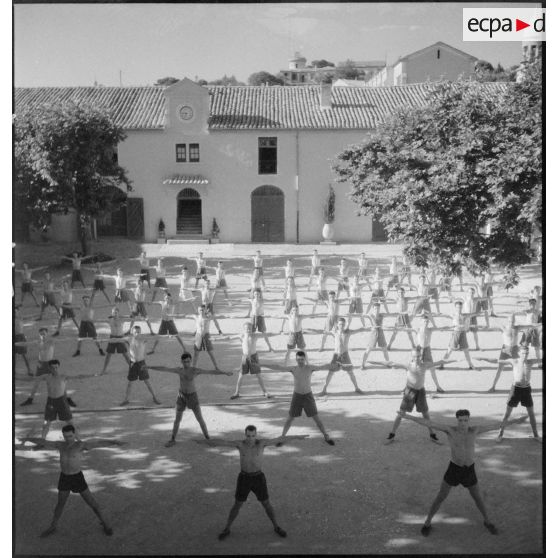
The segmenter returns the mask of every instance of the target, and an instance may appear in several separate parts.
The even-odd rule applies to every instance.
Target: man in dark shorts
[[[26,343],[26,338],[23,332],[23,325],[19,308],[20,308],[20,304],[15,306],[14,327],[14,354],[17,355],[19,354],[23,359],[26,366],[28,376],[33,376],[27,357],[27,349],[26,345],[16,345],[15,343]]]
[[[94,439],[86,441],[78,440],[73,425],[66,425],[61,429],[65,441],[46,441],[40,438],[25,437],[22,442],[32,442],[42,449],[59,450],[61,471],[58,486],[58,500],[50,526],[40,535],[43,539],[55,532],[70,492],[78,493],[91,508],[99,519],[105,535],[112,535],[113,531],[102,514],[100,507],[90,491],[81,470],[81,462],[82,452],[96,448],[105,447],[121,446],[125,444],[117,440],[101,439]]]
[[[498,530],[490,520],[487,513],[478,487],[476,474],[474,468],[474,459],[476,439],[478,434],[484,433],[498,428],[499,424],[491,424],[484,426],[469,426],[470,412],[465,409],[456,411],[457,426],[447,426],[424,419],[419,418],[400,412],[400,418],[410,420],[426,427],[444,432],[447,436],[451,451],[451,459],[449,467],[444,476],[439,492],[431,506],[421,532],[423,536],[428,536],[432,531],[431,520],[449,494],[451,488],[460,484],[467,488],[484,519],[484,525],[491,534],[498,535]],[[523,417],[510,422],[519,423],[527,418]]]
[[[180,386],[176,402],[176,414],[171,436],[170,440],[164,445],[167,447],[175,446],[176,438],[183,414],[186,408],[191,409],[200,426],[205,438],[209,439],[207,427],[202,415],[195,384],[195,377],[201,374],[214,375],[232,375],[232,371],[227,371],[207,370],[191,367],[192,355],[188,352],[184,352],[181,357],[182,366],[178,368],[171,368],[163,366],[151,366],[152,370],[177,374],[179,376]]]
[[[218,540],[223,540],[230,535],[230,528],[244,502],[246,502],[248,495],[252,491],[264,508],[273,525],[275,533],[285,538],[287,534],[277,523],[274,510],[269,501],[266,478],[262,470],[262,460],[265,447],[272,445],[282,444],[289,440],[300,439],[307,437],[306,435],[290,436],[283,436],[273,439],[258,439],[256,426],[248,425],[245,429],[245,440],[231,441],[217,439],[203,440],[210,446],[233,447],[239,449],[241,471],[238,476],[235,494],[235,502],[230,512],[225,528],[218,536]]]
[[[76,357],[80,355],[82,340],[88,338],[93,340],[101,356],[106,356],[97,339],[97,334],[94,322],[94,309],[91,304],[91,300],[89,296],[83,296],[82,299],[83,303],[81,311],[81,319],[79,328],[78,339],[76,350],[72,356]]]
[[[322,433],[326,442],[330,445],[335,445],[334,440],[330,438],[319,416],[314,397],[311,388],[311,376],[314,371],[323,370],[330,370],[331,363],[315,366],[308,365],[304,351],[297,351],[296,358],[297,365],[293,367],[282,366],[269,363],[264,363],[260,361],[260,365],[275,371],[284,372],[289,372],[293,375],[294,381],[294,390],[288,417],[283,428],[282,436],[286,435],[295,417],[301,416],[303,409],[307,417],[312,418]],[[343,368],[350,365],[340,364]]]
[[[107,319],[110,329],[110,338],[106,348],[106,355],[103,368],[100,375],[106,374],[107,368],[113,354],[122,354],[129,368],[130,364],[130,360],[128,356],[128,347],[126,342],[124,339],[124,322],[120,316],[119,310],[116,306],[111,310],[111,315]]]
[[[74,285],[77,281],[81,282],[83,288],[86,288],[83,278],[81,270],[81,265],[83,260],[88,259],[88,256],[79,256],[77,252],[73,252],[72,257],[65,256],[61,259],[65,260],[73,262],[72,263],[71,288],[73,289]]]

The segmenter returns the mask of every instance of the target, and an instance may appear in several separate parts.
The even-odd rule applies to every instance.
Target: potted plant
[[[216,218],[213,218],[211,233],[212,237],[212,243],[218,243],[219,239],[220,229],[217,223]]]
[[[165,233],[166,228],[165,224],[162,218],[161,217],[158,226],[158,243],[165,243],[166,241],[166,231]]]
[[[335,193],[330,183],[327,197],[323,209],[324,225],[322,231],[322,235],[325,241],[329,241],[333,238],[334,232],[333,224],[335,217]]]

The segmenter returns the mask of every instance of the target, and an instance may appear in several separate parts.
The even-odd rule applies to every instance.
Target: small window
[[[176,162],[186,162],[186,144],[176,144]]]
[[[440,59],[440,53],[441,55],[440,49],[437,49],[437,59]]]
[[[200,153],[199,144],[195,143],[191,144],[189,144],[189,161],[192,162],[199,162],[200,160]]]
[[[277,137],[262,137],[258,138],[259,148],[259,174],[277,174]]]

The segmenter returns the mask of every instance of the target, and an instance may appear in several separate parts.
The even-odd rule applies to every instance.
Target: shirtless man
[[[523,333],[520,343],[528,346],[531,345],[535,351],[536,358],[540,360],[540,348],[541,344],[540,333],[540,326],[542,323],[542,312],[537,309],[537,299],[531,298],[528,302],[530,307],[522,313],[526,316],[525,321],[525,325],[532,326]]]
[[[342,291],[346,292],[347,298],[349,295],[349,271],[346,258],[341,258],[338,270],[338,280],[337,295],[338,299]]]
[[[155,280],[151,302],[155,301],[156,296],[160,289],[167,290],[168,288],[166,277],[166,269],[163,262],[163,258],[157,258],[157,264],[154,269],[156,274]]]
[[[241,471],[238,476],[235,494],[235,502],[230,512],[225,528],[218,536],[218,540],[223,540],[230,535],[230,528],[251,491],[256,495],[273,525],[275,533],[284,538],[288,535],[277,523],[274,510],[269,501],[266,478],[262,470],[262,460],[265,447],[295,439],[302,439],[308,436],[283,436],[273,439],[258,439],[256,426],[248,425],[245,429],[245,440],[231,441],[216,439],[206,440],[205,443],[211,446],[238,448],[240,455],[240,465]]]
[[[410,288],[412,285],[412,272],[411,261],[409,257],[405,254],[403,254],[402,261],[401,272],[399,282],[401,286],[406,278]]]
[[[58,323],[57,329],[53,336],[59,336],[62,324],[66,319],[71,319],[75,325],[77,330],[79,331],[79,327],[75,317],[75,311],[76,307],[73,307],[73,292],[67,280],[62,281],[62,290],[60,291],[61,301],[61,311]]]
[[[23,359],[29,376],[33,376],[27,357],[27,347],[24,345],[15,345],[15,343],[26,343],[26,338],[23,332],[23,324],[21,318],[20,309],[19,311],[20,306],[16,304],[14,312],[14,354],[17,355],[19,354]]]
[[[94,298],[98,292],[101,292],[105,297],[108,303],[111,304],[111,302],[106,292],[106,288],[104,280],[105,276],[104,272],[103,274],[102,264],[98,262],[94,268],[83,268],[86,269],[91,269],[94,273],[94,278],[93,285],[91,293],[91,303],[93,303]]]
[[[294,367],[289,367],[260,362],[260,365],[275,371],[292,373],[294,380],[294,390],[288,417],[283,428],[282,437],[286,436],[287,433],[290,428],[294,418],[301,416],[303,408],[307,417],[312,418],[323,435],[326,442],[330,445],[336,445],[327,432],[319,416],[311,386],[311,376],[314,371],[325,370],[329,370],[331,364],[329,363],[318,366],[312,366],[307,363],[305,351],[297,351],[296,356],[297,365]]]
[[[446,353],[442,360],[446,361],[454,350],[460,350],[464,353],[466,360],[469,365],[469,369],[474,370],[479,370],[473,364],[471,360],[467,338],[466,334],[469,328],[469,315],[462,313],[463,303],[459,300],[454,303],[455,311],[451,317],[452,319],[452,333]],[[445,364],[441,364],[439,369],[443,369]]]
[[[315,313],[318,303],[322,303],[327,305],[328,295],[326,286],[327,278],[324,271],[324,267],[319,267],[317,273],[315,284],[315,290],[316,296],[314,299],[308,298],[313,304],[311,314]]]
[[[318,253],[318,250],[314,250],[311,259],[311,268],[309,276],[308,284],[308,288],[310,288],[312,281],[313,278],[318,275],[318,271],[320,268],[321,259]]]
[[[294,307],[298,307],[297,292],[294,278],[290,277],[287,280],[287,282],[283,297],[284,305],[284,317],[281,323],[280,333],[282,333],[284,325],[286,318]]]
[[[192,292],[189,287],[189,281],[190,277],[186,266],[183,266],[181,272],[180,278],[179,297],[180,303],[189,303],[190,308],[192,309],[192,313],[196,314],[196,307],[194,303],[195,298]]]
[[[175,337],[184,352],[186,351],[186,347],[180,337],[173,318],[181,315],[175,313],[175,307],[172,300],[172,297],[169,291],[165,291],[164,300],[161,302],[152,302],[149,304],[159,304],[161,307],[161,321],[158,333],[159,336],[167,335],[171,335]],[[152,348],[147,354],[154,354],[160,340],[157,337]]]
[[[36,268],[30,268],[26,262],[23,262],[22,269],[16,269],[15,271],[22,274],[21,295],[21,299],[20,303],[22,306],[25,295],[28,294],[33,298],[37,307],[40,306],[34,294],[33,282],[35,282],[32,278],[32,272],[47,268],[47,266],[40,267]]]
[[[440,361],[425,363],[422,360],[422,350],[417,346],[413,351],[411,361],[406,365],[391,363],[391,367],[404,369],[407,371],[406,386],[404,390],[401,405],[391,431],[386,440],[386,444],[393,442],[402,417],[408,412],[412,412],[415,405],[418,412],[422,413],[423,417],[428,420],[430,419],[428,406],[426,398],[426,391],[424,386],[426,370],[431,369],[445,361]],[[432,428],[429,428],[431,442],[440,443]]]
[[[72,262],[72,270],[70,286],[74,289],[74,283],[78,281],[81,282],[83,288],[86,288],[82,275],[81,268],[82,261],[88,258],[84,256],[80,257],[77,252],[73,252],[72,257],[65,256],[61,259]]]
[[[222,289],[225,298],[229,306],[231,306],[231,302],[230,302],[227,289],[228,287],[226,279],[226,273],[222,261],[218,261],[215,270],[215,289]]]
[[[346,371],[354,385],[355,393],[362,394],[363,392],[358,386],[356,378],[353,371],[352,363],[349,356],[348,347],[350,336],[354,333],[366,330],[368,328],[362,328],[354,330],[349,330],[346,326],[345,318],[338,317],[336,327],[332,334],[334,337],[334,353],[330,365],[329,371],[323,388],[319,395],[323,396],[327,394],[327,388],[332,378],[334,373],[342,367]]]
[[[207,279],[206,261],[203,256],[203,252],[199,252],[197,258],[195,259],[196,265],[196,270],[195,287],[196,289],[201,278],[205,280]]]
[[[250,308],[246,318],[250,318],[252,323],[252,331],[257,331],[261,332],[270,352],[274,352],[270,343],[265,322],[263,301],[262,292],[260,289],[255,289],[252,294],[252,298],[250,302]]]
[[[61,471],[58,484],[58,499],[50,526],[40,536],[44,539],[55,532],[70,492],[78,493],[100,520],[104,533],[109,536],[113,534],[113,530],[103,516],[100,507],[90,491],[81,470],[81,464],[82,452],[97,448],[119,446],[125,445],[122,441],[105,439],[78,440],[73,425],[67,424],[61,429],[65,441],[48,441],[38,438],[25,437],[22,441],[27,441],[37,444],[41,449],[52,450],[58,450],[60,455],[60,465]]]
[[[392,256],[389,268],[389,275],[387,285],[386,293],[389,292],[390,288],[394,288],[394,290],[398,288],[400,283],[399,276],[399,265],[398,261],[397,256]]]
[[[165,447],[173,447],[176,443],[176,438],[183,414],[186,408],[191,409],[200,426],[205,438],[209,439],[207,427],[202,415],[195,384],[195,377],[201,374],[215,375],[219,375],[223,374],[229,376],[233,373],[228,371],[205,370],[191,366],[192,360],[192,355],[188,352],[184,352],[181,357],[181,362],[182,366],[178,368],[171,368],[163,366],[151,366],[152,370],[177,374],[179,376],[180,386],[176,402],[176,414],[171,436],[170,440],[165,444]]]
[[[127,287],[126,289],[127,279],[123,274],[122,268],[118,267],[116,271],[116,276],[112,277],[115,282],[115,292],[114,303],[127,303],[131,313],[133,310],[133,306],[129,294]],[[109,275],[104,277],[110,277]]]
[[[151,282],[150,284],[151,279],[150,270],[150,261],[147,257],[145,251],[140,253],[139,261],[140,265],[140,272],[139,279],[147,282],[149,288],[151,288]]]
[[[59,368],[60,362],[56,359],[48,361],[49,372],[39,377],[40,380],[45,380],[47,385],[47,392],[48,396],[44,413],[44,419],[41,437],[45,440],[49,431],[51,422],[58,418],[70,425],[72,420],[72,415],[66,392],[66,384],[68,376],[59,373]],[[81,375],[75,375],[70,378],[73,380],[79,380],[94,377],[94,374],[83,374]]]
[[[284,277],[285,284],[285,288],[287,287],[288,281],[292,278],[294,282],[295,276],[295,270],[293,260],[289,258],[288,260],[287,258],[286,264],[284,267],[285,279]]]
[[[325,321],[322,337],[319,351],[323,351],[324,349],[326,338],[336,326],[339,313],[339,300],[335,292],[336,291],[328,291],[328,298],[326,302],[327,309],[327,313]]]
[[[195,316],[187,316],[195,320],[194,345],[194,354],[193,365],[196,366],[200,351],[207,351],[208,354],[216,370],[219,370],[219,368],[214,355],[213,346],[209,331],[210,322],[213,318],[207,312],[206,308],[203,304],[198,307],[198,314]]]
[[[432,332],[441,328],[431,327],[428,325],[431,320],[429,313],[422,313],[421,320],[417,328],[412,330],[416,336],[416,347],[421,349],[421,361],[424,363],[432,363],[433,359],[431,349],[431,342]],[[440,385],[436,373],[435,368],[430,368],[431,375],[436,387],[436,391],[439,393],[444,393],[444,391]]]
[[[538,434],[532,399],[530,382],[532,365],[539,362],[539,359],[528,359],[529,346],[520,345],[517,358],[512,358],[513,374],[513,384],[508,399],[506,409],[499,431],[496,441],[501,443],[506,425],[510,423],[509,418],[513,410],[520,403],[526,409],[532,430],[534,439],[539,442],[542,442],[542,438]],[[482,359],[493,363],[494,359]]]
[[[411,320],[408,313],[408,300],[415,298],[414,296],[406,296],[404,288],[400,286],[397,290],[396,306],[397,318],[392,335],[388,344],[387,349],[389,351],[399,332],[400,331],[406,331],[412,348],[414,349],[414,342],[410,328],[412,327]]]
[[[360,280],[366,282],[370,290],[372,289],[368,276],[368,261],[364,252],[359,255],[358,261],[358,265],[357,276]]]
[[[366,311],[367,315],[370,311],[372,306],[375,302],[381,302],[383,305],[386,313],[389,313],[389,311],[386,300],[383,285],[383,281],[380,277],[379,267],[376,267],[374,274],[371,278],[372,282],[372,291],[370,301]]]
[[[257,249],[255,257],[253,255],[254,269],[256,274],[261,282],[261,288],[265,288],[264,272],[263,267],[263,259],[261,255],[261,251]]]
[[[102,375],[106,374],[107,368],[113,354],[121,354],[130,368],[130,360],[128,356],[128,347],[124,338],[124,322],[120,316],[119,310],[117,307],[113,307],[111,314],[107,319],[110,329],[110,339],[107,345],[106,351],[106,355],[103,368],[100,374]]]
[[[365,325],[363,314],[362,291],[362,286],[359,275],[354,275],[349,282],[349,296],[350,300],[348,314],[349,312],[347,327],[350,327],[353,315],[356,314],[360,315],[360,318],[363,328]]]
[[[475,350],[480,351],[478,335],[478,324],[477,315],[481,310],[481,300],[476,295],[476,291],[475,287],[469,287],[463,301],[463,313],[469,315],[470,315],[469,322],[469,330],[472,332],[475,343]]]
[[[425,312],[431,313],[430,300],[432,289],[436,290],[435,296],[438,297],[436,285],[433,287],[428,281],[427,275],[424,273],[420,273],[417,288],[417,294],[416,299],[411,316],[411,319],[420,313]],[[437,310],[439,313],[439,302],[437,297],[436,300]],[[433,324],[435,328],[434,321]]]
[[[363,354],[361,368],[365,371],[368,358],[371,351],[378,347],[383,353],[385,361],[389,367],[390,363],[387,347],[387,343],[385,337],[383,323],[383,319],[388,316],[392,316],[392,314],[386,314],[380,313],[380,302],[378,301],[373,304],[371,313],[367,316],[371,322],[370,337],[367,348]]]
[[[139,277],[136,288],[134,292],[135,300],[135,308],[131,315],[130,331],[132,330],[136,318],[141,316],[147,324],[151,334],[154,335],[146,307],[146,298],[148,290],[148,282]]]
[[[125,397],[120,406],[124,406],[129,404],[129,398],[133,382],[139,379],[144,382],[151,395],[155,404],[159,405],[160,401],[156,397],[153,389],[149,381],[149,375],[147,366],[145,361],[146,345],[146,341],[141,335],[141,330],[139,326],[135,326],[132,330],[132,336],[129,342],[129,353],[130,365],[127,378],[128,382]]]
[[[300,350],[304,350],[306,346],[302,329],[302,317],[300,314],[298,306],[294,306],[287,318],[287,331],[289,336],[287,343],[287,351],[285,355],[284,364],[287,365],[291,352],[296,348]]]
[[[447,436],[451,451],[451,461],[442,481],[439,492],[432,504],[421,530],[422,536],[429,536],[432,530],[431,521],[442,503],[450,493],[451,488],[461,484],[468,489],[484,520],[484,525],[492,535],[498,534],[498,530],[490,520],[486,511],[480,492],[474,466],[475,445],[477,435],[496,429],[499,425],[493,424],[482,426],[469,426],[470,412],[465,409],[456,411],[457,426],[448,426],[411,416],[401,412],[400,417],[438,431],[444,432]],[[509,422],[521,423],[526,417]]]
[[[97,346],[100,356],[106,355],[97,340],[97,334],[94,322],[94,309],[91,305],[91,301],[89,296],[82,296],[83,305],[81,311],[79,331],[78,335],[79,339],[77,343],[76,350],[72,356],[75,357],[79,356],[82,342],[82,339],[87,338],[93,339],[96,346]]]
[[[273,397],[266,390],[261,374],[261,370],[258,357],[256,343],[258,334],[253,331],[251,322],[245,322],[243,326],[244,330],[242,334],[234,337],[240,338],[242,349],[242,354],[240,368],[238,374],[237,384],[234,394],[229,398],[233,400],[240,397],[240,390],[244,376],[248,374],[255,375],[258,382],[262,390],[264,397],[269,399]]]
[[[222,333],[220,326],[216,318],[215,317],[214,300],[216,292],[215,288],[211,286],[210,281],[211,280],[207,279],[203,281],[201,292],[201,305],[205,306],[207,315],[208,315],[215,325],[219,334],[223,334]]]
[[[49,272],[45,272],[44,276],[44,280],[42,281],[43,291],[39,317],[35,320],[40,321],[43,319],[43,315],[44,311],[48,306],[53,306],[58,316],[60,312],[56,303],[55,292],[55,284],[51,277]]]

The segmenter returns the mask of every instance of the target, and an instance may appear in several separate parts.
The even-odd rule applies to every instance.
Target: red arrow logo
[[[516,18],[516,31],[519,31],[524,29],[531,26],[531,25],[521,20]]]

